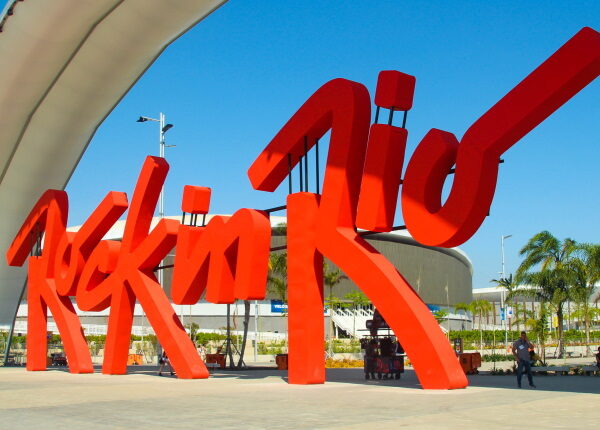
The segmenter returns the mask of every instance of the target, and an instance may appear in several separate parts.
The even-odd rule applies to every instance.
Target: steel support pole
[[[504,314],[503,322],[505,333],[505,347],[508,347],[508,326],[507,322],[508,314],[505,304],[505,287],[502,287],[501,294],[501,308]],[[501,276],[502,274],[502,279],[506,279],[505,270],[505,261],[504,244],[504,240],[508,238],[512,237],[512,235],[501,235],[501,264],[502,269]]]
[[[254,334],[255,332],[254,339],[254,361],[255,363],[259,360],[257,360],[258,352],[258,323],[259,307],[258,302],[259,301],[255,300],[255,307],[254,328]]]
[[[165,159],[165,130],[164,130],[166,123],[164,114],[161,111],[159,114],[159,157]],[[158,214],[159,218],[163,219],[165,215],[164,200],[164,182],[159,195],[159,201]],[[160,269],[158,273],[158,280],[163,290],[165,288],[164,281],[164,269]],[[181,306],[181,322],[185,330],[184,319],[184,313],[183,306]],[[165,266],[165,260],[161,260],[160,266]]]
[[[27,284],[27,277],[23,284],[19,298],[16,307],[7,339],[4,353],[3,364],[5,366],[7,366],[11,346],[14,333],[14,329],[19,308],[23,298],[24,292],[26,288]]]

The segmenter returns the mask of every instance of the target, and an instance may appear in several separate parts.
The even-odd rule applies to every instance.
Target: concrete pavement
[[[328,381],[325,385],[302,386],[287,385],[285,371],[271,370],[217,371],[209,380],[180,380],[170,377],[157,377],[154,368],[133,366],[129,375],[113,376],[99,374],[73,375],[61,370],[41,372],[27,372],[22,368],[0,368],[0,429],[30,428],[51,429],[186,429],[191,428],[240,429],[383,429],[403,427],[414,429],[505,429],[529,427],[549,429],[570,428],[596,428],[600,420],[600,377],[568,376],[548,376],[536,378],[537,389],[517,389],[515,376],[469,375],[471,386],[465,390],[443,391],[427,391],[420,389],[413,371],[407,370],[400,381],[385,380],[365,381],[362,369],[328,369]]]

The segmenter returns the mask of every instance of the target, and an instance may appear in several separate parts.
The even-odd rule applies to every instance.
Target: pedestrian
[[[374,338],[370,340],[365,349],[364,360],[364,366],[365,378],[369,380],[369,377],[374,380],[375,379],[376,361],[379,356],[378,349],[378,341]]]
[[[596,360],[596,365],[600,370],[600,347],[598,347],[598,352],[599,353],[595,354]]]
[[[512,352],[517,362],[517,377],[518,387],[521,388],[521,383],[523,371],[527,372],[529,387],[536,388],[533,382],[533,377],[531,369],[531,360],[530,351],[533,351],[533,344],[528,339],[525,331],[522,331],[519,339],[513,343]]]
[[[171,376],[174,375],[174,371],[166,352],[164,349],[162,355],[159,360],[160,367],[158,373],[159,376],[162,376],[162,372],[165,367],[168,366],[170,373]]]
[[[203,361],[206,362],[207,349],[205,344],[204,343],[200,343],[198,346],[197,351]]]

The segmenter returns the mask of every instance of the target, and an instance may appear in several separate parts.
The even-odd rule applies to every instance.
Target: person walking
[[[168,367],[170,371],[170,376],[174,375],[174,370],[167,355],[166,351],[163,350],[162,356],[160,357],[159,361],[160,367],[158,373],[159,376],[162,376],[162,372],[165,367]]]
[[[525,331],[522,331],[519,339],[513,343],[512,352],[517,362],[517,379],[518,387],[521,388],[521,383],[523,371],[527,372],[529,387],[536,388],[533,382],[533,377],[531,369],[531,358],[530,351],[533,351],[533,344],[528,339]]]

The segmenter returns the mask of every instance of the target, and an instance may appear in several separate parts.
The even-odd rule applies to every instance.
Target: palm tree
[[[269,261],[269,271],[267,280],[268,290],[277,296],[282,302],[287,303],[287,255],[286,251],[281,253],[271,253]]]
[[[600,245],[596,244],[579,244],[578,249],[579,256],[570,261],[570,267],[573,273],[574,288],[572,292],[572,296],[578,309],[570,315],[584,322],[584,328],[586,339],[586,356],[591,356],[590,337],[590,326],[597,310],[589,305],[594,293],[596,284],[600,279]]]
[[[525,257],[517,271],[517,282],[531,285],[534,288],[520,293],[536,297],[543,303],[549,303],[555,307],[558,321],[557,333],[559,357],[564,357],[564,337],[563,333],[564,305],[572,294],[573,273],[571,269],[571,261],[577,248],[576,242],[571,239],[559,240],[547,231],[542,231],[531,238],[521,250],[520,255]]]
[[[433,314],[437,322],[441,325],[444,320],[447,320],[449,314],[447,310],[443,309],[438,309],[440,310],[436,310]]]
[[[544,303],[540,306],[538,310],[529,310],[525,308],[516,313],[515,324],[523,324],[528,332],[529,338],[532,339],[536,339],[536,344],[539,348],[538,351],[541,357],[541,361],[545,363],[545,345],[548,333],[548,305]]]
[[[465,312],[465,314],[467,317],[468,319],[468,312],[469,314],[471,308],[469,304],[463,302],[459,302],[454,305],[454,308],[455,312],[459,313],[461,311]],[[464,321],[462,329],[464,330]]]
[[[239,369],[243,368],[244,362],[243,360],[246,347],[250,317],[251,303],[249,300],[244,300],[244,309],[243,330],[243,334],[241,347],[239,353],[239,357],[238,362],[236,367]]]
[[[287,303],[287,253],[275,253],[270,255],[269,264],[269,272],[267,282],[269,291],[274,293],[282,302]],[[247,340],[250,317],[251,305],[250,301],[244,300],[244,305],[243,334],[240,354],[236,368],[242,368],[243,364],[243,359]],[[230,305],[227,305],[227,328],[228,337],[226,351],[230,358],[230,367],[233,368],[233,353],[230,344],[230,336],[229,332],[230,322]],[[285,236],[287,232],[287,223],[280,223],[271,229],[274,236]]]
[[[481,299],[470,302],[469,308],[470,312],[475,316],[476,314],[478,317],[478,326],[480,333],[480,350],[483,355],[483,339],[482,320],[484,316],[487,317],[493,308],[492,304],[486,300]]]
[[[269,272],[267,282],[270,291],[277,295],[279,299],[285,303],[287,302],[287,253],[274,253],[270,255],[269,264]],[[250,317],[251,305],[251,301],[244,300],[243,334],[240,355],[236,366],[238,369],[243,367],[243,359],[247,340]],[[286,224],[279,224],[274,229],[275,234],[285,234],[286,228]],[[229,307],[228,305],[228,327],[229,325]],[[228,345],[228,351],[232,350]],[[230,360],[232,362],[232,354]]]
[[[516,326],[516,330],[521,330],[522,326],[526,326],[525,322],[531,314],[527,308],[525,304],[519,303],[512,303],[513,311],[513,317],[509,321]]]
[[[535,324],[536,319],[536,315],[533,310],[525,309],[520,309],[520,311],[516,313],[515,319],[514,323],[518,325],[523,325],[526,329],[530,330]]]
[[[552,286],[555,281],[552,272],[539,272],[535,273],[531,273],[525,278],[531,287],[518,290],[523,296],[532,298],[540,303],[537,312],[534,312],[534,318],[536,322],[534,326],[530,326],[536,334],[542,356],[542,361],[545,361],[545,343],[549,334],[548,329],[550,325],[548,320],[552,318],[552,313],[556,311],[556,306],[553,300],[553,291]]]
[[[287,303],[287,252],[275,252],[270,255],[268,267],[269,271],[268,272],[267,283],[268,291],[274,294],[281,301],[285,304]],[[285,329],[286,344],[287,342],[287,326]],[[284,312],[282,316],[287,315]]]
[[[326,303],[328,303],[328,306],[333,306],[339,304],[339,299],[333,295],[333,288],[343,280],[348,278],[339,269],[331,270],[329,269],[329,265],[324,261],[323,268],[323,281],[324,285],[328,288],[329,293],[326,299]]]
[[[513,274],[509,274],[508,277],[496,279],[492,279],[491,282],[495,283],[497,288],[504,288],[507,292],[504,302],[505,310],[505,317],[508,321],[509,326],[508,329],[512,331],[512,319],[507,318],[507,314],[506,309],[508,303],[514,304],[513,301],[514,297],[519,293],[517,291],[518,285],[513,278]]]

